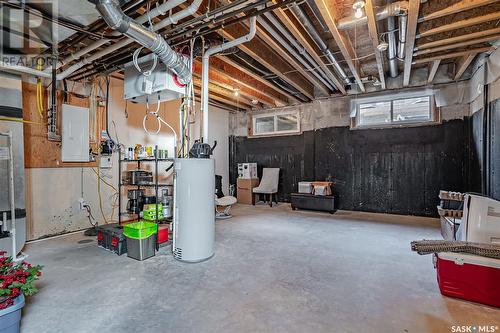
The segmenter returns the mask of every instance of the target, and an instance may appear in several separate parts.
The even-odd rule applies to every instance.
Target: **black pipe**
[[[108,75],[106,78],[106,100],[105,109],[106,107],[105,113],[106,119],[105,124],[105,128],[107,135],[107,136],[113,143],[115,147],[116,145],[116,143],[111,136],[109,130],[109,95],[110,79]]]

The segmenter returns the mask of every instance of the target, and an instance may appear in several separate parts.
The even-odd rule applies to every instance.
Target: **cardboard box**
[[[253,188],[257,187],[259,184],[259,180],[258,178],[254,178],[248,179],[238,178],[237,181],[237,199],[238,203],[247,204],[253,204],[254,202]]]

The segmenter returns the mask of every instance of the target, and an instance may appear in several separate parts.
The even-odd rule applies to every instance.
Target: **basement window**
[[[297,111],[293,112],[287,112],[271,114],[252,115],[252,135],[256,136],[267,135],[278,135],[298,133],[300,132],[300,113]]]
[[[409,126],[414,125],[423,125],[438,121],[438,116],[434,106],[434,97],[430,94],[419,94],[412,93],[407,96],[399,94],[393,98],[387,96],[362,99],[358,99],[352,102],[353,125],[354,128],[373,128],[397,126],[405,125]]]

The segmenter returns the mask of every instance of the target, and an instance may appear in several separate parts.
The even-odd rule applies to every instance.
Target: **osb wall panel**
[[[43,104],[43,119],[41,119],[37,109],[36,94],[36,85],[23,82],[23,117],[25,121],[29,121],[24,124],[24,136],[25,168],[48,168],[71,167],[97,167],[97,162],[71,163],[61,161],[61,142],[47,140],[47,124],[48,92],[44,89]],[[89,98],[80,98],[69,93],[68,100],[68,104],[83,107],[89,107]],[[58,134],[60,134],[61,112],[60,112],[63,101],[63,96],[62,92],[58,91],[57,98],[58,112],[57,116],[58,124]],[[97,143],[91,143],[91,147],[95,152]]]

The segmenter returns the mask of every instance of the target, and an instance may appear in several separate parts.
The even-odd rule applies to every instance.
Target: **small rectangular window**
[[[428,94],[409,93],[405,94],[398,94],[391,98],[391,96],[372,97],[357,99],[352,102],[353,108],[353,127],[357,127],[362,128],[396,126],[406,124],[410,125],[415,124],[424,124],[439,121],[438,116],[433,106],[434,101],[432,95]],[[404,98],[405,95],[409,97]]]
[[[292,112],[261,115],[256,115],[252,116],[252,123],[253,127],[252,131],[252,135],[258,136],[259,135],[270,135],[287,134],[300,133],[300,115],[298,111]]]

